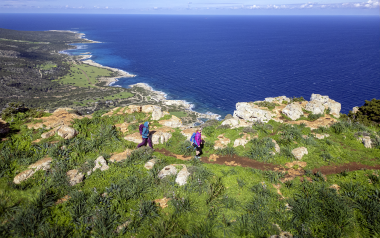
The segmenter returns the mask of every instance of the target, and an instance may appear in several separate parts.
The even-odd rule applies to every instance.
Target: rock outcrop
[[[253,123],[252,122],[248,122],[243,119],[235,118],[229,118],[231,119],[227,119],[223,121],[221,125],[229,125],[232,129],[234,128],[245,127],[249,127],[253,125]]]
[[[272,143],[273,142],[275,146],[274,146],[276,153],[280,153],[281,151],[280,147],[274,139],[272,139]]]
[[[109,161],[112,162],[120,162],[126,159],[130,155],[133,150],[129,149],[126,149],[124,152],[115,154],[110,157]]]
[[[181,186],[187,183],[187,179],[190,174],[187,169],[186,165],[182,164],[172,164],[167,166],[166,166],[159,172],[158,177],[158,178],[162,179],[166,177],[172,175],[177,175],[177,176],[176,179],[176,183],[180,185]],[[182,166],[182,168],[178,174],[178,176],[177,174],[177,170],[175,166]]]
[[[172,116],[171,118],[167,120],[163,120],[159,121],[160,124],[165,126],[168,127],[174,128],[181,127],[182,125],[182,120],[179,118],[173,115]]]
[[[87,172],[88,176],[89,175],[97,169],[100,169],[102,171],[108,170],[109,168],[108,164],[107,166],[107,161],[105,160],[103,156],[99,156],[94,162],[95,165],[93,169]]]
[[[70,170],[65,174],[68,176],[69,182],[70,185],[73,186],[83,181],[84,177],[84,175],[76,169],[72,169],[74,170]]]
[[[309,153],[308,152],[308,151],[306,147],[299,147],[294,149],[293,148],[292,153],[297,160],[301,160],[304,155]]]
[[[167,142],[172,136],[172,134],[171,134],[174,130],[170,128],[166,127],[162,127],[164,128],[160,128],[152,130],[151,129],[152,139],[152,143],[155,144],[163,144]]]
[[[14,180],[13,180],[15,184],[19,184],[23,181],[24,181],[33,176],[33,174],[40,170],[46,170],[50,169],[50,165],[52,161],[53,160],[49,157],[42,159],[28,166],[29,169],[22,172],[15,176]]]
[[[70,126],[74,118],[75,119],[80,119],[85,118],[74,113],[70,113],[73,111],[71,108],[60,108],[56,110],[55,110],[51,116],[39,118],[42,122],[35,123],[31,123],[27,124],[27,125],[30,130],[32,128],[37,129],[42,128],[45,126],[47,130],[48,129],[55,128],[62,125]]]
[[[226,147],[227,147],[227,145],[231,142],[230,139],[225,137],[224,134],[222,134],[217,137],[218,139],[219,140],[215,141],[214,149],[222,149]]]
[[[131,134],[124,137],[125,140],[130,141],[136,143],[141,143],[142,141],[142,137],[139,132],[138,132]]]
[[[355,106],[357,107],[353,107],[352,112],[352,113],[356,114],[359,110],[359,107]]]
[[[157,161],[156,159],[153,159],[149,160],[149,161],[145,163],[144,167],[149,170],[152,169]]]
[[[331,113],[334,117],[339,118],[340,116],[341,104],[329,98],[329,96],[323,96],[319,94],[312,94],[310,100],[311,101],[317,101],[321,103],[325,108],[326,109],[330,109],[330,115]]]
[[[41,138],[45,139],[54,136],[56,132],[60,137],[61,137],[65,139],[71,139],[75,137],[78,133],[75,129],[65,125],[61,125],[49,131],[42,134],[41,133]]]
[[[234,112],[233,116],[236,118],[244,119],[244,120],[252,122],[268,122],[271,118],[275,116],[274,114],[269,111],[261,109],[256,105],[252,102],[248,103],[249,102],[240,102],[236,104],[236,109]]]
[[[323,106],[321,102],[317,101],[311,101],[308,103],[307,104],[305,108],[306,110],[311,111],[312,114],[324,114],[325,107]]]
[[[301,105],[297,102],[295,102],[286,106],[282,111],[282,113],[289,117],[289,118],[293,120],[297,120],[299,118],[304,115],[302,109]]]
[[[283,103],[281,102],[285,101],[289,103],[291,100],[291,99],[285,96],[279,96],[277,97],[271,97],[265,98],[265,101],[270,102],[274,102]]]
[[[359,137],[358,141],[359,139],[363,144],[365,147],[366,148],[372,148],[372,142],[370,137],[368,136],[362,136],[364,137]]]

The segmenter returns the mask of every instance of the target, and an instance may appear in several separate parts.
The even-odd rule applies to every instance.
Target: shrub
[[[232,128],[231,127],[231,126],[227,124],[223,125],[221,125],[216,128],[216,129],[220,130],[224,130]]]
[[[364,105],[360,107],[358,112],[354,114],[355,113],[350,112],[348,115],[349,118],[353,120],[361,123],[367,125],[376,124],[380,124],[380,100],[376,99],[372,99],[371,101],[366,100]]]
[[[293,99],[292,97],[290,103],[297,102],[307,101],[301,96],[302,97],[297,97],[293,96]]]
[[[252,145],[249,149],[249,150],[245,155],[250,158],[253,159],[261,161],[267,162],[272,158],[272,154],[271,154],[273,147],[274,149],[274,144],[270,138],[258,139],[256,138],[250,141]]]
[[[215,130],[216,129],[212,126],[207,126],[209,127],[204,127],[202,130],[202,134],[207,135],[205,136],[211,137]]]
[[[233,156],[233,155],[237,154],[237,153],[234,147],[227,146],[227,147],[222,149],[218,149],[216,152],[216,154],[221,155]]]
[[[308,116],[308,120],[313,121],[314,121],[323,116],[323,114],[309,114]]]
[[[259,102],[254,103],[260,107],[266,107],[270,110],[272,110],[277,106],[279,105],[277,104],[272,102],[262,101],[260,102]]]
[[[242,131],[242,132],[247,133],[255,134],[258,132],[251,127],[244,127]]]

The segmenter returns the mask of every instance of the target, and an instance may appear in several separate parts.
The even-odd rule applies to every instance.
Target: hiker
[[[150,136],[149,127],[149,123],[147,120],[145,123],[140,125],[139,129],[140,133],[142,136],[142,142],[136,147],[138,148],[142,146],[146,146],[147,142],[148,142],[150,147],[153,149],[152,142]]]
[[[201,145],[202,141],[201,137],[202,129],[198,130],[197,129],[196,133],[193,133],[193,134],[190,141],[193,142],[193,145],[196,149],[196,154],[195,158],[198,159],[199,159],[201,154],[202,154],[202,150]]]

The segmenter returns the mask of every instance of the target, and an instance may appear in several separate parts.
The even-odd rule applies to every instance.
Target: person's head
[[[145,127],[148,127],[149,126],[149,122],[147,120],[144,124]]]

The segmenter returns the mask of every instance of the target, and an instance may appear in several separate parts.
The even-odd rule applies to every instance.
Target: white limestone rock
[[[245,145],[250,141],[248,140],[243,138],[239,138],[235,140],[234,143],[233,147],[236,147],[241,145],[241,146],[245,147]]]
[[[366,148],[372,148],[372,142],[370,137],[368,136],[362,136],[364,137],[359,137],[359,139],[363,144],[365,147]]]
[[[304,115],[302,109],[301,105],[299,103],[295,102],[286,106],[282,111],[283,115],[284,114],[293,120],[297,120],[299,118]]]
[[[166,177],[167,176],[171,175],[175,175],[177,174],[177,170],[175,166],[173,165],[167,165],[169,166],[165,166],[160,172],[159,171],[158,178],[162,179]]]
[[[136,143],[141,143],[142,141],[142,137],[139,132],[138,132],[131,134],[124,137],[125,140],[130,141]]]
[[[353,107],[352,112],[352,113],[356,114],[359,110],[359,107],[355,106],[357,107]]]
[[[16,175],[13,181],[14,181],[15,184],[20,184],[21,182],[26,180],[34,175],[34,173],[35,173],[40,170],[46,170],[50,169],[50,165],[52,161],[53,160],[49,157],[42,159],[28,166],[29,169],[22,172]]]
[[[297,160],[301,160],[304,155],[309,153],[308,152],[308,151],[306,147],[299,147],[294,149],[293,148],[292,153]]]
[[[274,139],[272,139],[272,142],[276,145],[274,146],[276,153],[280,153],[281,151],[280,147]]]
[[[265,98],[265,101],[269,102],[273,102],[276,101],[280,103],[283,103],[281,102],[285,101],[289,103],[291,100],[291,99],[285,96],[280,96],[278,97],[271,97]]]
[[[276,115],[267,110],[260,109],[258,106],[253,103],[244,102],[240,102],[236,104],[236,109],[234,112],[233,117],[243,119],[247,121],[254,122],[258,121],[261,122],[267,122]]]
[[[76,185],[78,183],[82,182],[84,178],[84,177],[85,176],[76,169],[72,169],[74,170],[70,170],[65,174],[68,176],[69,180],[69,184],[72,186]]]
[[[63,138],[66,139],[71,139],[75,137],[78,133],[74,128],[69,127],[65,125],[61,126],[57,131],[58,135]]]
[[[321,103],[326,109],[330,108],[330,114],[338,118],[340,117],[341,104],[329,98],[329,96],[323,96],[319,94],[312,94],[310,100],[311,101],[317,101]]]
[[[310,101],[310,103],[309,101],[305,107],[306,110],[311,111],[312,114],[324,114],[325,107],[323,106],[321,102],[317,101]]]
[[[109,168],[108,164],[107,166],[107,161],[105,160],[103,156],[100,156],[94,161],[95,165],[95,166],[92,171],[96,171],[94,170],[99,169],[102,171],[108,170]]]
[[[152,142],[154,145],[159,144],[163,144],[167,142],[172,136],[171,131],[172,133],[173,129],[163,127],[165,128],[160,128],[152,130]]]
[[[145,163],[144,167],[149,170],[152,169],[157,161],[156,159],[153,159],[149,160],[149,161]]]
[[[175,182],[181,186],[187,183],[187,180],[190,174],[188,171],[186,166],[184,164],[183,167],[178,174],[176,179]]]
[[[182,120],[179,118],[173,115],[172,116],[169,120],[163,120],[159,121],[160,124],[168,127],[174,128],[181,127],[182,125]]]

